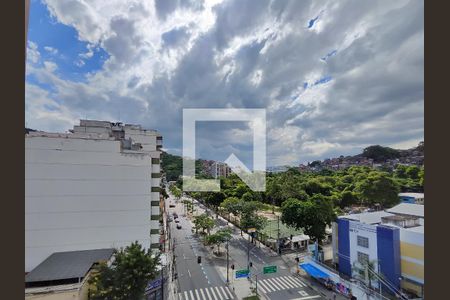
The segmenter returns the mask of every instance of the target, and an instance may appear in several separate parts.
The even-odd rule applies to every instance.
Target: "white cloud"
[[[27,54],[27,60],[31,61],[32,63],[36,63],[39,61],[40,57],[40,53],[38,50],[38,45],[35,43],[31,41],[28,41]]]
[[[59,54],[58,53],[58,49],[48,46],[45,46],[44,49],[45,50],[49,53],[53,55]]]
[[[27,114],[27,122],[35,127],[56,128],[58,123],[64,131],[72,117],[88,115],[94,118],[123,120],[159,129],[165,137],[165,148],[181,149],[181,109],[191,107],[206,107],[267,108],[268,132],[268,165],[294,163],[306,160],[358,151],[370,144],[400,144],[423,139],[423,1],[381,1],[382,5],[368,1],[203,1],[159,1],[156,5],[150,1],[106,1],[44,0],[55,20],[76,29],[79,39],[88,42],[88,48],[73,62],[81,67],[92,56],[95,48],[100,47],[110,55],[101,70],[87,75],[85,83],[59,79],[54,73],[57,66],[48,61],[40,65],[38,46],[30,41],[27,48],[27,74],[32,73],[40,83],[52,86],[52,95],[35,91],[36,85],[27,94],[27,102],[34,111]],[[249,151],[224,146],[234,136],[247,137],[243,131],[235,130],[215,141],[213,145],[206,140],[202,146],[212,159],[216,153],[227,151]],[[39,99],[58,99],[58,114],[45,109]],[[332,81],[314,86],[315,81],[331,75]],[[317,20],[311,31],[304,25],[317,16]],[[335,55],[323,62],[320,58],[336,49]],[[46,120],[34,117],[46,115]]]

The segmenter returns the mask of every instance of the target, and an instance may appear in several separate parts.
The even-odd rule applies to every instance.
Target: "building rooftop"
[[[89,271],[94,263],[102,261],[108,261],[111,257],[115,249],[109,248],[105,249],[86,250],[63,252],[56,252],[51,255],[29,273],[25,277],[25,283],[32,283],[54,281],[62,280],[83,278]]]
[[[399,214],[406,215],[415,216],[419,217],[424,218],[424,205],[418,204],[404,203],[400,203],[402,204],[398,204],[398,205],[386,210],[387,212],[395,214]]]
[[[400,193],[397,195],[402,196],[408,197],[419,198],[424,198],[424,193]]]
[[[101,140],[115,140],[115,138],[110,136],[106,134],[98,133],[56,133],[40,131],[34,131],[36,132],[31,132],[26,135],[26,137],[40,137],[55,138],[80,139]]]
[[[393,216],[394,214],[384,211],[378,211],[374,212],[370,212],[355,214],[344,215],[339,217],[339,218],[343,218],[356,221],[367,224],[378,224],[382,222],[382,218],[385,217]]]
[[[423,224],[422,226],[418,226],[414,227],[406,228],[403,230],[412,231],[410,232],[424,233],[424,227],[425,227]]]

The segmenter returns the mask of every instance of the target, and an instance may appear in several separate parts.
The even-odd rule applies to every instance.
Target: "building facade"
[[[31,132],[25,135],[25,271],[29,272],[54,252],[124,247],[136,240],[146,248],[160,249],[160,165],[159,160],[162,138],[156,131],[143,129],[136,125],[125,125],[103,121],[81,120],[80,125],[75,127],[68,133]]]
[[[399,197],[402,202],[404,203],[421,204],[423,205],[424,203],[424,193],[399,193]]]
[[[386,211],[382,211],[348,215],[341,216],[333,225],[333,260],[338,266],[339,272],[351,277],[358,277],[358,270],[357,265],[364,265],[364,262],[371,262],[374,270],[372,286],[377,287],[381,284],[383,289],[389,291],[393,289],[405,291],[420,297],[424,296],[424,225],[423,210],[421,217],[416,205],[403,203]],[[377,274],[385,278],[385,282],[378,281]]]

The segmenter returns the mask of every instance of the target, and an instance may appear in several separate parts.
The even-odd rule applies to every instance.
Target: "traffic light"
[[[198,256],[197,259],[197,261],[200,265],[201,261],[201,256]]]
[[[232,270],[236,269],[235,268],[234,264],[232,264],[231,267]]]

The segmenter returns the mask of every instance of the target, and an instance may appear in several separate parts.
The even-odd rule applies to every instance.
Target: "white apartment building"
[[[79,126],[75,126],[69,133],[32,132],[25,135],[25,272],[29,272],[53,253],[57,252],[124,247],[136,240],[147,248],[158,249],[160,244],[160,150],[162,146],[162,137],[157,131],[144,129],[137,125],[125,125],[103,121],[81,120]]]

